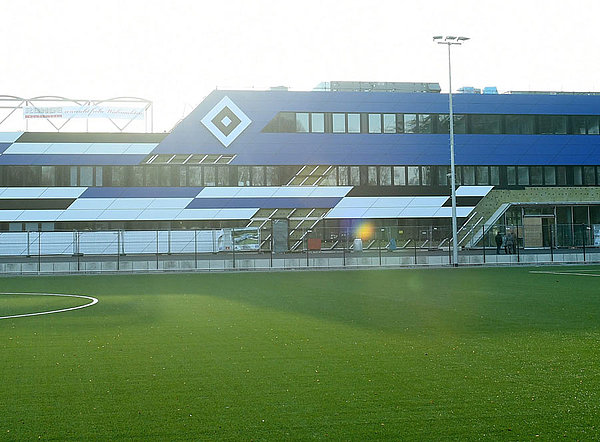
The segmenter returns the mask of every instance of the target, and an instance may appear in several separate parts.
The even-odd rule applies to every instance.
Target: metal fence
[[[153,271],[203,271],[365,267],[436,266],[453,265],[450,227],[428,226],[379,227],[371,223],[342,228],[286,229],[285,235],[278,235],[270,228],[252,228],[201,230],[107,231],[33,232],[0,232],[0,274]],[[481,226],[476,229],[464,229],[459,232],[459,264],[475,265],[479,264],[560,263],[600,262],[600,225],[556,225],[550,221],[525,219],[522,225],[503,225]]]

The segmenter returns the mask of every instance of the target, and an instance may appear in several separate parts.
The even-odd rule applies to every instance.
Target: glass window
[[[229,168],[225,166],[221,166],[223,167],[216,167],[217,183],[218,186],[229,186],[230,184],[230,179]]]
[[[556,185],[556,182],[555,167],[551,166],[545,166],[544,169],[544,181],[545,185]]]
[[[323,133],[324,131],[324,113],[312,113],[311,116],[311,132],[316,133]]]
[[[558,166],[556,169],[556,177],[557,185],[566,185],[567,180],[566,177],[566,167],[564,166]]]
[[[201,174],[202,169],[201,166],[189,166],[188,169],[188,185],[191,186],[202,186],[202,172]]]
[[[489,183],[489,178],[488,167],[486,166],[477,166],[476,169],[476,181],[478,185],[488,185]]]
[[[489,115],[471,114],[471,133],[476,134],[500,134],[501,128],[501,115]]]
[[[439,114],[438,117],[437,129],[437,133],[442,134],[448,134],[449,132],[449,115],[447,114]]]
[[[586,118],[587,122],[587,133],[590,134],[598,134],[600,133],[599,118],[598,116],[589,116]]]
[[[329,169],[329,170],[323,178],[319,183],[319,185],[328,186],[336,186],[337,184],[337,168],[334,166]]]
[[[370,185],[376,185],[378,184],[377,179],[377,167],[375,166],[368,166],[368,177],[367,184]]]
[[[56,167],[54,166],[41,166],[41,184],[45,186],[55,186],[56,184]]]
[[[83,166],[81,167],[80,168],[80,185],[83,186],[92,186],[94,185],[93,176],[93,167],[91,166]]]
[[[281,112],[279,115],[279,132],[296,132],[296,115],[291,112]]]
[[[415,114],[404,114],[404,132],[407,133],[416,133],[417,131],[417,115]]]
[[[251,181],[250,180],[250,167],[248,166],[238,166],[238,186],[250,186]]]
[[[404,119],[402,114],[397,114],[396,117],[396,132],[399,133],[404,133]]]
[[[95,186],[102,186],[103,184],[103,168],[100,166],[99,166],[95,168],[96,177],[95,175]]]
[[[463,166],[462,169],[463,177],[463,181],[464,185],[475,185],[475,167],[473,166]]]
[[[530,184],[534,186],[538,186],[543,185],[543,170],[541,166],[532,166],[530,169]]]
[[[144,186],[144,172],[145,168],[142,166],[133,166],[132,169],[130,176],[131,176],[131,185],[135,187],[139,187]]]
[[[427,186],[431,185],[431,166],[421,166],[421,185],[423,186]]]
[[[517,168],[518,182],[519,185],[529,185],[529,167],[525,166],[518,166]]]
[[[457,134],[466,134],[467,132],[467,120],[466,115],[458,114],[454,114],[454,133]]]
[[[216,184],[216,175],[215,166],[204,166],[203,174],[204,176],[204,185],[207,186],[215,186]]]
[[[278,171],[277,167],[273,166],[267,166],[266,169],[266,185],[269,186],[276,186],[280,184],[279,181]]]
[[[499,185],[500,183],[500,179],[499,166],[490,166],[490,184],[493,185]]]
[[[172,186],[172,174],[173,166],[162,166],[155,169],[159,172],[160,186]]]
[[[595,185],[595,170],[594,166],[584,166],[583,169],[583,174],[584,182],[583,180],[584,185],[588,185],[592,186]]]
[[[571,133],[574,134],[586,134],[586,117],[582,116],[571,116]]]
[[[431,115],[429,114],[419,114],[418,117],[418,127],[419,133],[432,133],[432,122]]]
[[[339,185],[341,186],[345,186],[349,185],[349,178],[348,176],[349,170],[348,166],[340,166],[338,167]]]
[[[309,114],[307,113],[296,113],[296,132],[308,132],[309,130]]]
[[[505,133],[510,134],[533,134],[535,125],[535,117],[532,115],[505,115]]]
[[[255,186],[264,186],[265,184],[265,168],[262,166],[252,166],[252,185]]]
[[[583,184],[583,180],[582,167],[580,166],[575,166],[571,169],[573,169],[573,177],[574,185],[581,185]]]
[[[70,169],[70,186],[78,186],[78,167],[76,166],[71,166]]]
[[[567,118],[563,115],[538,115],[538,126],[540,134],[566,134]]]
[[[381,114],[368,114],[368,132],[371,133],[380,133],[382,132],[381,121]]]
[[[407,169],[403,166],[394,166],[393,170],[394,174],[394,185],[397,186],[402,186],[406,185],[406,174],[405,169]]]
[[[409,166],[407,167],[408,177],[408,185],[419,185],[419,167],[417,166]]]
[[[573,224],[588,224],[588,206],[573,206]]]
[[[450,168],[446,166],[439,166],[437,167],[438,173],[438,184],[441,186],[446,186],[450,185]]]
[[[348,133],[360,133],[360,114],[356,113],[351,113],[347,115],[348,121]]]
[[[360,167],[358,166],[351,166],[350,169],[350,185],[356,186],[360,185]]]
[[[333,127],[333,133],[345,133],[346,131],[346,118],[345,114],[341,113],[335,113],[332,115]]]
[[[396,133],[397,128],[396,119],[396,114],[383,114],[384,133]]]
[[[379,184],[382,186],[391,186],[392,182],[392,171],[391,166],[380,166],[379,171]]]
[[[187,186],[187,168],[184,166],[180,167],[179,166],[177,170],[178,174],[178,182],[174,183],[177,185],[183,187]]]

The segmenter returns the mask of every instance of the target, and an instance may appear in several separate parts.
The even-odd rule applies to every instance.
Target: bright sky
[[[432,35],[464,35],[472,39],[461,47],[453,49],[453,86],[496,86],[500,92],[512,90],[600,91],[600,41],[597,37],[600,2],[593,0],[558,1],[554,0],[427,0],[341,0],[221,0],[215,1],[193,0],[0,0],[0,14],[2,18],[0,56],[3,61],[0,94],[22,96],[55,95],[77,98],[103,99],[119,96],[138,96],[154,101],[154,131],[169,130],[213,89],[288,86],[295,90],[309,90],[321,81],[344,80],[439,82],[444,92],[448,90],[447,55],[444,47],[432,43]]]

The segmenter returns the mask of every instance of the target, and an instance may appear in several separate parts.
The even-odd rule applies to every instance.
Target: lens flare
[[[373,224],[369,222],[365,222],[357,226],[356,231],[356,237],[361,239],[364,240],[369,240],[375,237],[375,228]]]

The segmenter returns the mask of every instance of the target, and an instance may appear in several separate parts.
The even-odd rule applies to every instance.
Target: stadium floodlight
[[[450,152],[451,182],[452,224],[453,259],[453,265],[458,267],[458,246],[456,196],[455,154],[454,151],[454,122],[453,113],[452,90],[451,63],[451,45],[460,45],[470,38],[462,36],[458,37],[454,36],[447,36],[442,38],[441,36],[435,36],[434,41],[438,44],[445,44],[448,48],[448,61],[449,83],[449,118]]]

